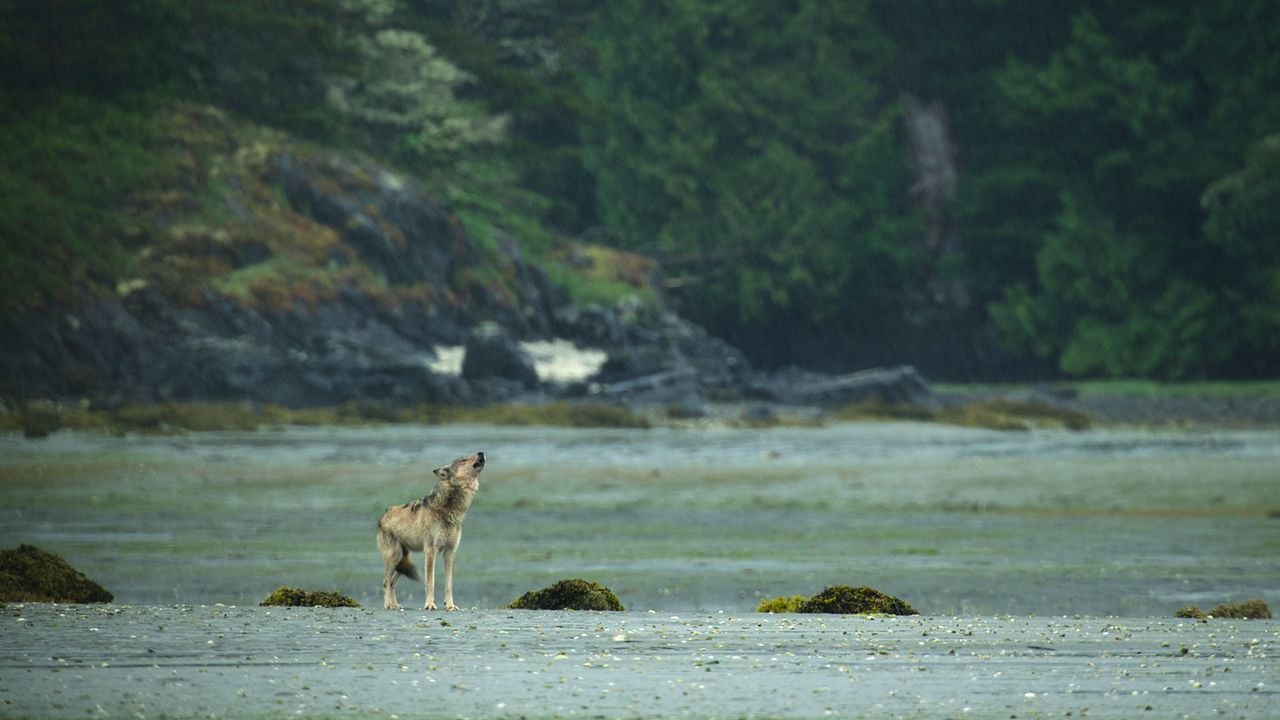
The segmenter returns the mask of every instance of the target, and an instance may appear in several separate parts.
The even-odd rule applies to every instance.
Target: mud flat
[[[474,610],[448,614],[410,611],[212,606],[70,606],[27,604],[0,608],[0,717],[675,717],[1136,718],[1273,718],[1280,703],[1280,624],[1275,621],[1187,621],[1169,618],[882,617],[557,612]]]

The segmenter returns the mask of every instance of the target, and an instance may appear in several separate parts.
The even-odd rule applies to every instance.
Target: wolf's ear
[[[447,480],[452,476],[451,468],[447,466],[434,469],[433,473],[439,480]]]

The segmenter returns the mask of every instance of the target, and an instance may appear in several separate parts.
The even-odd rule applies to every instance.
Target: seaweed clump
[[[0,602],[111,603],[114,596],[101,586],[73,568],[61,557],[32,545],[22,544],[17,548],[0,551]]]
[[[837,585],[826,588],[818,594],[800,604],[796,611],[802,613],[867,614],[912,615],[919,614],[908,602],[869,587],[854,588],[846,585]]]
[[[800,595],[794,595],[792,596],[781,596],[762,600],[757,606],[756,611],[763,613],[793,613],[800,612],[799,608],[810,599]]]
[[[610,589],[598,583],[579,579],[565,579],[557,582],[541,590],[527,592],[506,607],[512,609],[622,611],[624,608],[617,595]]]
[[[1175,613],[1175,617],[1202,620],[1210,618],[1243,619],[1271,619],[1272,615],[1267,604],[1262,599],[1251,599],[1233,603],[1225,603],[1217,605],[1206,612],[1195,606],[1189,605],[1180,609]]]
[[[306,591],[285,586],[281,586],[270,594],[258,605],[263,606],[309,607],[361,607],[358,602],[335,591]]]

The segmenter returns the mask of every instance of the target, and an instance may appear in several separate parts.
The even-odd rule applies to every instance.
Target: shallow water
[[[426,493],[430,468],[481,449],[489,459],[459,553],[456,596],[463,607],[494,608],[565,576],[597,580],[615,589],[630,610],[748,612],[762,596],[815,593],[830,584],[872,585],[932,615],[1089,615],[1168,616],[1180,606],[1261,597],[1274,607],[1280,602],[1280,432],[1118,431],[1004,433],[921,424],[848,423],[818,428],[597,430],[471,426],[288,430],[149,438],[60,433],[42,441],[0,437],[0,548],[28,541],[58,553],[113,592],[118,603],[254,604],[278,585],[340,590],[370,607],[380,604],[381,563],[372,536],[380,511]],[[404,579],[398,591],[406,607],[422,604],[423,588]]]

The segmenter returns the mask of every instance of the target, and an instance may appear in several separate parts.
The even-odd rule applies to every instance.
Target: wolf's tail
[[[404,576],[416,581],[421,579],[416,567],[412,562],[407,549],[402,547],[402,555],[401,559],[397,565],[396,570]]]
[[[395,568],[400,574],[414,580],[421,580],[420,576],[409,555],[409,549],[392,534],[384,528],[380,520],[377,531],[377,541],[385,559],[389,560],[398,555]]]

